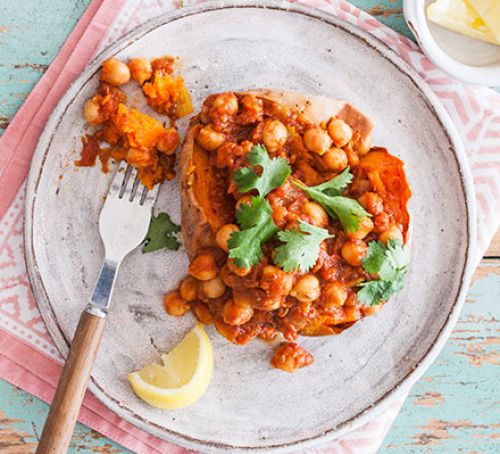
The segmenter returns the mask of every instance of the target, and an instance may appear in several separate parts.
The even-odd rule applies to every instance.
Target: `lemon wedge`
[[[500,44],[500,0],[468,0],[470,4],[487,25],[495,37],[498,44]]]
[[[438,0],[428,6],[427,13],[428,19],[439,25],[467,36],[487,42],[499,45],[500,42],[484,20],[472,6],[469,0]]]
[[[213,350],[209,339],[201,324],[197,324],[184,338],[178,345],[168,353],[161,356],[163,365],[155,363],[147,365],[143,368],[128,375],[128,379],[135,393],[145,402],[155,407],[172,410],[188,406],[196,402],[205,392],[210,382],[213,369]]]

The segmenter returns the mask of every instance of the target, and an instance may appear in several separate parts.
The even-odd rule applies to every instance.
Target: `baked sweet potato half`
[[[251,92],[214,94],[206,99],[199,114],[192,119],[180,155],[180,174],[183,241],[191,262],[187,277],[177,291],[166,296],[165,305],[170,314],[179,315],[191,308],[201,322],[214,324],[219,333],[235,344],[243,344],[256,337],[268,340],[282,338],[289,342],[276,350],[271,364],[288,372],[312,363],[314,357],[294,343],[298,335],[320,335],[337,334],[365,316],[376,313],[388,298],[402,288],[409,261],[407,245],[410,219],[407,203],[411,195],[402,161],[381,147],[372,147],[370,137],[373,125],[369,118],[347,102],[283,91],[257,90]]]

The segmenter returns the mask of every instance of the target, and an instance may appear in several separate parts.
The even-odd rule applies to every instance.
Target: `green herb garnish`
[[[342,173],[331,180],[316,186],[308,187],[298,181],[292,181],[292,183],[301,189],[312,199],[320,203],[325,209],[331,217],[339,219],[345,231],[350,232],[356,231],[359,228],[360,220],[371,215],[354,199],[340,195],[347,187],[352,180],[352,175],[347,167]]]
[[[273,238],[278,230],[272,218],[272,210],[269,202],[261,197],[253,197],[250,204],[243,204],[239,209],[236,215],[237,220],[242,230],[233,233],[230,238],[228,244],[230,250],[229,257],[233,259],[236,265],[240,268],[246,269],[257,264],[262,259],[263,255],[261,245]]]
[[[180,232],[180,226],[173,222],[168,214],[164,212],[161,212],[155,217],[153,213],[152,215],[148,231],[142,251],[144,253],[152,252],[161,249],[166,248],[170,250],[178,250],[180,246],[180,243],[177,238],[177,233]]]
[[[357,296],[360,303],[369,306],[375,305],[386,300],[403,288],[407,272],[410,259],[409,249],[399,241],[390,239],[387,245],[379,241],[373,241],[369,243],[367,254],[363,260],[362,265],[365,270],[369,273],[378,275],[379,279],[360,284],[361,289],[358,291]]]
[[[291,169],[288,161],[284,158],[270,158],[265,145],[255,145],[247,156],[247,161],[253,166],[261,166],[261,171],[260,177],[252,167],[245,167],[238,170],[233,174],[233,179],[237,186],[239,191],[243,193],[251,190],[256,189],[261,197],[265,197],[269,192],[283,184],[291,174]]]
[[[279,231],[278,237],[284,244],[275,249],[275,263],[286,271],[297,271],[306,272],[315,265],[319,254],[322,241],[333,236],[325,229],[320,228],[304,222],[299,221],[300,230],[298,229]]]

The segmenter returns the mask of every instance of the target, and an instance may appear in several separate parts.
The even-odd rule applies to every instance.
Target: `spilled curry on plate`
[[[164,307],[171,316],[182,316],[191,310],[201,323],[214,325],[216,330],[230,342],[242,345],[258,337],[277,346],[270,361],[274,367],[290,372],[313,363],[315,357],[296,342],[299,336],[318,336],[338,334],[366,316],[376,314],[389,298],[403,288],[409,264],[409,219],[408,202],[411,195],[402,161],[383,148],[371,145],[372,121],[345,101],[273,90],[256,90],[251,92],[213,94],[206,98],[199,113],[192,118],[180,152],[179,163],[183,243],[190,260],[187,276],[176,289],[164,296]],[[175,154],[181,140],[174,121],[193,112],[190,95],[181,76],[175,76],[176,60],[170,56],[156,59],[134,58],[125,63],[112,58],[103,63],[98,91],[84,106],[84,118],[95,130],[85,136],[79,166],[92,166],[99,159],[105,172],[110,158],[137,167],[140,181],[149,188],[175,177]],[[179,246],[173,235],[162,239],[161,234],[175,235],[176,227],[164,212],[151,220],[156,225],[155,244],[146,243],[145,252],[165,247],[174,249]],[[156,113],[167,118],[168,126],[152,116],[128,106],[125,94],[119,87],[131,80],[139,84],[148,104]]]
[[[114,58],[107,59],[102,65],[100,73],[100,83],[96,93],[86,101],[83,110],[84,119],[94,128],[93,132],[84,136],[80,159],[74,163],[80,167],[95,166],[98,157],[103,171],[108,172],[108,160],[124,161],[138,169],[138,177],[145,186],[150,189],[155,185],[175,177],[175,153],[181,141],[175,124],[176,120],[189,114],[193,111],[190,95],[181,76],[176,74],[176,59],[168,55],[155,59],[133,58],[126,63]],[[154,117],[135,108],[127,106],[127,95],[119,88],[132,80],[139,85],[149,107],[157,113],[167,118],[168,126]]]

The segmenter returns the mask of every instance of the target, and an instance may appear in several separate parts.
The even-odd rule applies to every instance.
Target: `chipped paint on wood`
[[[21,419],[10,418],[0,411],[0,452],[3,454],[10,454],[25,453],[30,451],[37,445],[33,435],[18,428]]]
[[[466,421],[448,422],[436,419],[430,419],[427,424],[419,427],[422,431],[411,438],[415,438],[415,445],[421,445],[425,446],[436,445],[440,445],[442,441],[454,437],[450,432],[450,429],[457,429],[468,428],[472,426],[472,424]]]
[[[422,395],[417,396],[417,398],[412,402],[416,405],[431,407],[442,404],[445,400],[442,394],[435,392],[427,392]]]
[[[456,432],[459,431],[467,430],[472,437],[481,438],[482,433],[473,433],[476,431],[491,430],[495,430],[499,428],[500,424],[474,424],[466,420],[451,421],[447,421],[436,419],[431,419],[423,426],[418,426],[422,431],[411,438],[415,440],[412,444],[418,446],[442,446],[445,440],[457,438]]]
[[[43,73],[48,68],[48,64],[47,64],[25,63],[23,64],[17,64],[13,65],[13,68],[18,69],[26,69],[26,68],[34,70],[34,71]]]
[[[500,345],[500,337],[491,337],[477,342],[475,337],[473,342],[469,343],[465,346],[465,352],[457,352],[456,355],[461,355],[467,358],[472,366],[479,367],[486,365],[484,364],[500,365],[500,351],[497,350],[493,351],[488,351],[488,348],[493,345]]]

